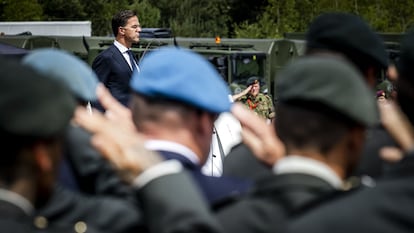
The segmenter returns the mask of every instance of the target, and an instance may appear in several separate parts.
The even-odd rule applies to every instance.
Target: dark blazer
[[[134,192],[131,187],[122,182],[117,173],[113,169],[111,165],[90,143],[91,138],[91,134],[78,126],[71,124],[66,131],[64,145],[65,145],[64,156],[67,167],[63,166],[60,168],[67,168],[61,172],[61,176],[59,178],[59,183],[63,186],[73,191],[79,191],[86,194],[97,195],[108,195],[123,198],[127,198],[131,200],[135,199]],[[77,189],[74,189],[72,183],[75,183]]]
[[[207,204],[195,185],[190,173],[186,171],[177,174],[167,175],[152,181],[145,186],[140,190],[139,195],[143,208],[143,213],[145,217],[148,228],[153,232],[161,233],[165,232],[172,233],[216,233],[223,232],[218,222],[211,213],[210,208]]]
[[[106,86],[114,97],[120,102],[127,107],[129,101],[130,91],[129,84],[132,74],[132,70],[123,56],[116,46],[112,44],[110,47],[99,54],[98,55],[93,62],[92,68],[97,75],[99,80]],[[92,105],[97,108],[103,110],[96,102]]]
[[[178,233],[191,233],[195,232],[206,233],[221,233],[222,231],[217,221],[211,213],[209,207],[200,194],[198,189],[194,184],[191,176],[184,171],[179,173],[161,176],[153,180],[144,186],[136,190],[137,199],[141,200],[139,205],[130,203],[121,198],[116,198],[97,196],[91,196],[87,197],[56,188],[57,193],[44,209],[43,209],[36,214],[42,216],[52,222],[62,224],[75,224],[80,221],[86,224],[88,228],[96,229],[101,233],[135,233],[139,232]]]
[[[243,178],[244,179],[253,180],[263,176],[267,176],[273,174],[272,167],[265,164],[260,161],[256,158],[251,150],[243,143],[239,143],[232,148],[225,158],[223,162],[223,175],[225,175]]]
[[[6,233],[10,232],[11,233],[20,233],[35,232],[32,225],[32,221],[31,217],[26,214],[23,210],[13,204],[6,201],[0,200],[0,231]]]
[[[224,228],[225,232],[236,232],[240,233],[247,232],[283,232],[287,220],[290,216],[295,214],[305,208],[313,202],[325,197],[336,191],[332,186],[325,181],[317,177],[303,174],[295,174],[291,174],[273,175],[262,178],[258,180],[254,189],[246,197],[231,205],[221,207],[217,213],[217,217]]]
[[[174,159],[179,161],[192,176],[206,199],[210,204],[217,203],[224,199],[237,196],[247,192],[251,186],[251,182],[235,178],[222,176],[223,177],[205,176],[201,171],[201,167],[193,163],[188,159],[182,155],[171,152],[163,151],[158,151],[162,156],[167,159]]]
[[[390,168],[382,179],[377,180],[376,186],[370,187],[366,187],[357,191],[337,197],[314,209],[297,218],[290,226],[289,232],[323,233],[324,232],[346,232],[385,233],[391,232],[395,233],[410,232],[414,232],[414,155],[409,155],[394,167]]]
[[[73,226],[66,225],[50,224],[41,229],[35,226],[33,217],[24,212],[24,211],[12,203],[5,200],[0,200],[0,232],[5,233],[32,233],[36,232],[51,233],[64,233],[75,232]],[[96,232],[92,228],[86,233],[91,233]]]
[[[382,159],[379,152],[381,148],[388,146],[393,147],[398,147],[396,143],[388,132],[383,126],[379,124],[379,125],[372,127],[367,130],[365,144],[357,167],[354,172],[354,175],[357,176],[367,175],[375,179],[376,179],[382,176],[385,170],[389,168],[390,164]]]
[[[92,196],[83,195],[79,193],[68,191],[60,187],[56,187],[52,196],[48,201],[48,203],[36,212],[36,216],[40,216],[45,217],[49,221],[58,224],[67,224],[72,226],[81,221],[85,223],[88,227],[96,229],[101,233],[117,233],[142,232],[143,227],[142,216],[140,208],[136,203],[132,203],[121,198],[110,196],[104,196],[100,195]]]

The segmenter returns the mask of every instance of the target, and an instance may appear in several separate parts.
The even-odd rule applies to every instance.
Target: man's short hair
[[[331,110],[322,104],[317,102],[299,101],[288,103],[279,103],[276,111],[277,117],[275,121],[275,128],[280,138],[286,146],[287,152],[292,148],[301,149],[306,149],[311,148],[319,151],[320,153],[325,154],[329,152],[342,138],[348,131],[348,129],[358,124],[336,112]]]
[[[135,12],[131,10],[122,10],[113,16],[112,21],[112,30],[115,37],[117,36],[119,27],[124,27],[129,19],[132,17],[137,16],[136,12]]]

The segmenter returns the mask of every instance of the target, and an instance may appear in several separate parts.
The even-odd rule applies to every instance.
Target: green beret
[[[276,88],[279,102],[289,102],[289,100],[296,100],[317,102],[322,104],[331,110],[335,111],[348,118],[365,126],[371,126],[379,123],[379,114],[373,92],[362,79],[360,73],[352,66],[344,61],[331,56],[307,56],[299,59],[285,67],[281,72],[276,81]]]
[[[41,76],[32,69],[14,61],[8,61],[4,59],[0,59],[0,131],[1,135],[6,136],[45,138],[53,136],[63,131],[68,124],[73,114],[75,106],[75,101],[67,88],[66,88],[59,82],[46,77]]]

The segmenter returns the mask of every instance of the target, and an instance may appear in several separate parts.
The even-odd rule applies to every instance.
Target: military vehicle
[[[252,76],[259,77],[262,82],[262,91],[275,96],[275,90],[274,81],[277,76],[278,71],[288,62],[304,53],[305,45],[304,41],[305,37],[305,33],[286,33],[282,39],[247,39],[211,38],[186,38],[180,37],[174,38],[170,29],[158,28],[143,29],[141,33],[141,39],[139,43],[134,45],[132,49],[139,59],[143,59],[147,53],[162,46],[179,46],[190,49],[205,56],[217,69],[234,93],[244,90],[247,79]],[[76,36],[35,36],[28,33],[23,33],[20,35],[10,35],[0,36],[0,42],[29,50],[42,47],[51,47],[63,49],[69,51],[91,64],[96,56],[114,42],[114,37],[98,37],[90,36],[86,37]],[[399,55],[399,43],[403,34],[396,34],[380,33],[379,35],[384,39],[389,55],[391,61],[397,60]],[[385,75],[382,75],[378,81],[384,81]]]
[[[241,92],[246,86],[246,82],[249,77],[256,76],[262,81],[262,91],[267,92],[274,96],[274,79],[281,68],[288,62],[299,55],[303,54],[304,46],[304,42],[299,40],[271,39],[246,39],[210,38],[186,38],[178,37],[176,38],[141,38],[139,43],[133,45],[132,49],[139,60],[144,59],[146,54],[163,46],[178,46],[192,50],[206,57],[217,69],[223,78],[229,85],[233,93]],[[113,38],[92,37],[85,39],[88,44],[88,63],[91,65],[95,57],[113,43]]]
[[[190,49],[206,57],[217,69],[234,93],[238,92],[244,89],[248,78],[254,76],[258,77],[262,83],[262,91],[275,96],[274,80],[278,72],[285,64],[303,53],[304,48],[304,44],[303,40],[279,39],[247,39],[211,38],[185,38],[179,37],[175,38],[171,37],[171,31],[164,29],[150,29],[141,34],[146,38],[141,38],[140,42],[134,45],[132,49],[139,60],[144,59],[146,54],[153,50],[163,46],[178,46]],[[5,36],[0,36],[0,42],[5,43],[30,50],[35,48],[48,47],[57,48],[69,51],[87,62],[91,65],[95,57],[113,43],[114,37],[102,37],[44,36],[22,35],[7,35]]]

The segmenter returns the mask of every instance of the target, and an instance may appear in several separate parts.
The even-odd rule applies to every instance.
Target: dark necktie
[[[127,52],[129,56],[130,61],[133,73],[137,68],[135,62],[134,56],[131,50],[127,50]]]

